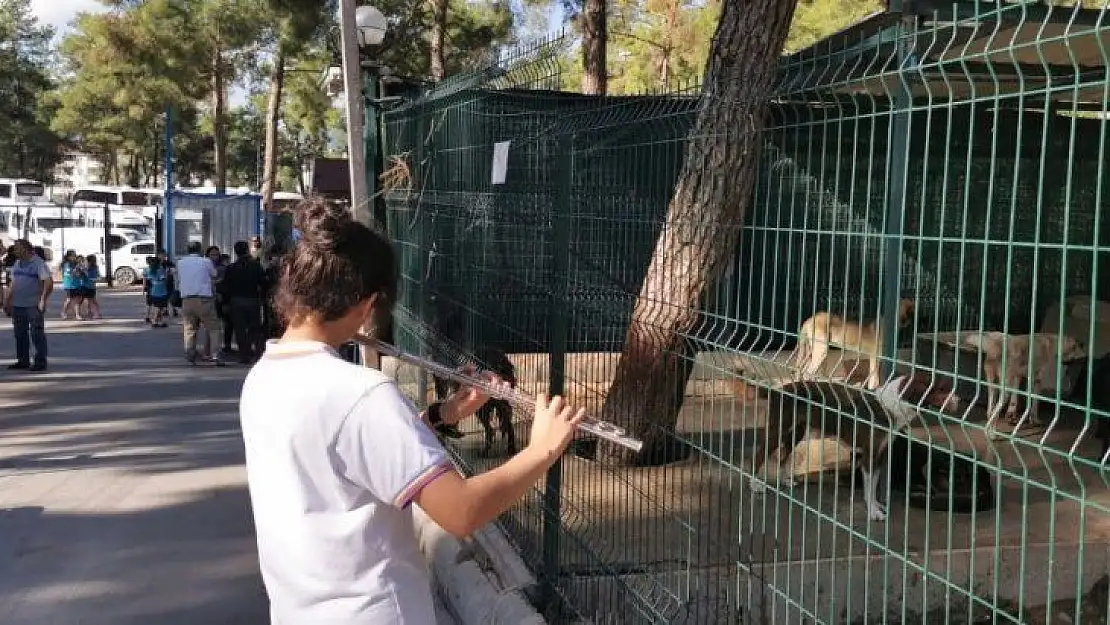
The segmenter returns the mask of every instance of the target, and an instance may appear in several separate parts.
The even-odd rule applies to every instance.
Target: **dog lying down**
[[[995,498],[992,477],[985,467],[946,449],[935,447],[924,440],[899,435],[892,437],[889,447],[890,465],[889,483],[891,492],[907,493],[909,505],[922,509],[965,514],[990,511],[994,508]]]
[[[923,405],[951,414],[958,414],[961,409],[959,398],[950,390],[920,374],[897,376],[872,393],[861,389],[834,382],[805,381],[790,383],[776,389],[767,389],[767,436],[756,448],[751,489],[758,494],[765,490],[765,483],[759,478],[764,460],[781,447],[792,451],[806,436],[808,429],[812,427],[840,440],[857,452],[857,466],[864,477],[864,497],[870,521],[886,520],[886,508],[878,501],[879,471],[885,467],[890,436],[888,430],[905,431],[918,415],[918,405]],[[780,455],[780,470],[790,454]]]

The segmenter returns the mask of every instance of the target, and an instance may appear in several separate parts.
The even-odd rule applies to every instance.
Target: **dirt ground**
[[[848,471],[835,472],[849,457],[833,440],[802,443],[790,463],[802,483],[771,480],[766,495],[754,495],[748,487],[752,449],[766,421],[765,406],[734,394],[737,367],[750,385],[773,383],[784,374],[780,355],[747,356],[703,354],[688,387],[676,434],[696,451],[683,462],[655,468],[615,468],[568,455],[563,463],[561,491],[560,587],[581,618],[600,623],[664,621],[675,623],[750,622],[762,606],[775,622],[869,622],[878,614],[926,615],[940,604],[991,604],[1012,615],[1049,604],[1072,604],[1078,590],[1088,590],[1107,567],[1106,545],[1110,543],[1110,476],[1073,459],[1095,457],[1096,444],[1085,440],[1072,457],[1066,453],[1076,440],[1075,415],[1064,414],[1051,431],[989,444],[981,432],[982,410],[972,410],[966,424],[932,422],[918,427],[914,433],[938,446],[974,454],[996,475],[996,508],[967,515],[911,508],[904,493],[893,493],[887,522],[868,522],[860,490],[851,485]],[[575,354],[567,362],[568,398],[599,413],[616,357],[610,354]],[[502,519],[502,525],[527,564],[541,563],[544,508],[541,488]],[[484,454],[480,424],[471,419],[462,425],[468,436],[452,445],[470,471],[480,472],[505,460],[503,453]],[[546,382],[546,355],[513,355],[522,389],[534,393]],[[515,418],[519,441],[526,444],[529,420],[518,413]],[[1049,575],[1039,562],[1060,568]],[[410,371],[407,388],[415,393]]]

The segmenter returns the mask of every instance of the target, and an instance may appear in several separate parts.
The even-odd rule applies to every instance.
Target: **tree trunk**
[[[279,43],[270,77],[270,91],[265,123],[265,130],[263,175],[260,187],[262,198],[262,208],[264,212],[271,210],[276,185],[278,141],[278,127],[284,81],[284,70],[285,56],[284,51]]]
[[[111,184],[120,185],[118,149],[114,149],[111,154],[109,168],[109,173]]]
[[[22,140],[18,142],[19,166],[19,175],[22,179],[27,177],[27,167],[26,163],[27,157],[27,152],[25,144]]]
[[[139,187],[139,177],[140,157],[137,152],[133,151],[129,155],[126,173],[126,178],[128,186],[133,187]]]
[[[754,187],[766,102],[776,74],[777,63],[793,14],[796,0],[772,0],[762,3],[725,2],[712,46],[694,126],[688,142],[684,164],[633,313],[623,348],[601,417],[622,426],[645,443],[639,455],[607,443],[602,450],[610,459],[623,464],[662,464],[683,456],[673,436],[695,353],[687,335],[697,325],[701,296],[732,256]]]
[[[448,0],[432,0],[433,22],[432,26],[430,48],[430,63],[432,76],[437,82],[443,80],[445,73],[445,36],[447,24]]]
[[[226,96],[226,82],[224,72],[224,61],[221,48],[217,47],[213,60],[212,76],[214,161],[216,194],[226,193],[227,181],[227,141]]]
[[[681,0],[672,0],[668,8],[666,27],[666,38],[662,48],[662,56],[660,66],[660,86],[664,92],[669,91],[670,71],[670,63],[675,45],[675,32],[677,25],[678,11]]]
[[[607,64],[606,60],[607,42],[607,0],[585,0],[582,18],[582,38],[583,68],[584,72],[582,86],[583,93],[594,95],[605,95],[607,91]]]

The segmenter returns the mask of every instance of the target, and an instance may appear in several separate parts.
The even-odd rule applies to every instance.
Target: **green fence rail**
[[[781,62],[779,83],[768,101],[757,186],[727,269],[705,291],[695,324],[684,331],[694,364],[676,424],[657,425],[692,453],[665,466],[624,467],[572,453],[498,523],[538,579],[535,597],[555,623],[1110,623],[1110,489],[1097,429],[1110,418],[1110,233],[1106,224],[1110,22],[1103,10],[1024,4],[918,2],[872,18]],[[667,228],[667,208],[694,126],[700,88],[653,96],[596,98],[556,91],[562,38],[504,55],[484,71],[456,78],[386,116],[387,161],[404,164],[406,182],[387,194],[388,227],[402,260],[401,312],[394,335],[402,347],[452,362],[471,360],[493,366],[497,350],[510,356],[519,386],[531,392],[553,388],[600,415],[656,241]],[[961,400],[958,411],[925,401],[908,428],[894,435],[879,491],[888,508],[886,520],[870,520],[846,446],[815,432],[758,471],[767,488],[756,493],[757,446],[776,423],[809,409],[816,425],[844,416],[840,438],[855,442],[890,431],[864,411],[793,383],[813,379],[866,396],[866,355],[834,347],[814,371],[795,355],[802,322],[823,311],[867,329],[882,328],[882,382],[913,371],[932,390],[952,387]],[[480,423],[467,421],[465,438],[448,443],[463,469],[477,473],[505,460],[503,441],[487,447]],[[1017,425],[986,411],[989,394],[1001,388],[1017,399]],[[969,343],[985,331],[1050,338],[1022,359],[1022,341]],[[411,371],[398,377],[420,404],[431,399],[431,381]],[[1037,383],[985,379],[996,360]],[[515,414],[517,440],[526,443],[531,415]],[[900,326],[894,313],[901,298],[916,304]]]

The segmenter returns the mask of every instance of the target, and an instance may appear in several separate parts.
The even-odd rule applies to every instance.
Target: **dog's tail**
[[[1001,357],[1001,352],[1002,344],[1006,337],[1003,333],[997,332],[971,332],[963,336],[963,343],[968,346],[973,347],[984,354],[989,359],[997,359]]]
[[[971,332],[964,335],[963,339],[963,343],[968,346],[974,347],[980,350],[984,350],[985,337],[983,332]]]
[[[984,352],[991,349],[991,344],[999,342],[994,335],[992,337],[990,332],[969,332],[963,336],[963,344],[973,347],[981,352]]]

